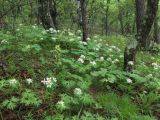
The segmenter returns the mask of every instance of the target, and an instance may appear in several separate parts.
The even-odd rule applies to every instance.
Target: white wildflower
[[[73,39],[72,37],[70,40],[71,42],[75,40]]]
[[[16,79],[12,79],[8,82],[10,82],[10,84],[14,85],[15,83],[16,85],[17,81]]]
[[[52,78],[53,82],[55,82],[56,84],[57,80],[55,77],[54,77]]]
[[[147,94],[147,91],[144,90],[143,93],[146,94]]]
[[[35,30],[36,26],[35,25],[32,26]]]
[[[43,40],[43,38],[40,38],[40,40]]]
[[[33,80],[29,78],[25,80],[27,81],[26,82],[29,84],[33,83]]]
[[[87,42],[82,42],[83,45],[87,45]]]
[[[128,64],[129,65],[133,66],[134,64],[134,62],[133,61],[129,61]]]
[[[112,62],[113,64],[119,62],[119,60],[118,59],[114,59]]]
[[[125,56],[121,55],[118,57],[122,58]]]
[[[119,62],[119,60],[117,59],[114,60],[115,62]]]
[[[104,57],[100,57],[100,61],[104,61]]]
[[[51,38],[52,40],[56,40],[56,38],[54,37]]]
[[[79,57],[78,62],[84,63],[84,61],[81,57],[80,59]]]
[[[95,34],[94,38],[98,38],[97,34],[96,36]]]
[[[108,55],[111,57],[113,57],[113,55]]]
[[[108,49],[110,52],[114,50],[111,48]]]
[[[114,46],[110,46],[110,48],[116,49],[118,47]]]
[[[87,38],[87,41],[92,40],[89,38]]]
[[[113,60],[109,57],[108,59],[107,57],[107,61],[111,61]]]
[[[57,105],[60,106],[61,108],[65,108],[65,104],[63,100],[59,101],[58,100]]]
[[[87,45],[87,42],[80,41],[80,44],[85,45]]]
[[[80,35],[79,37],[78,35],[77,39],[81,39]]]
[[[51,28],[49,29],[50,33],[56,33],[57,31],[55,29]]]
[[[159,65],[157,63],[152,63],[152,65],[156,71],[159,67]]]
[[[90,64],[95,65],[96,65],[96,62],[95,61],[91,61]]]
[[[8,41],[4,39],[0,42],[3,44],[4,43],[8,43]]]
[[[74,94],[77,95],[81,95],[82,94],[82,90],[79,88],[75,88],[74,90]]]
[[[46,31],[44,30],[43,29],[42,34],[46,34]]]
[[[53,84],[53,82],[57,82],[56,78],[52,77],[54,78],[48,77],[50,78],[46,78],[40,82],[44,83],[43,84],[47,86],[47,88],[51,88]]]
[[[94,49],[97,51],[99,51],[99,48]]]
[[[129,78],[127,78],[127,83],[133,83],[133,81]]]
[[[85,59],[85,56],[83,55],[81,55],[80,58]]]
[[[96,45],[98,46],[97,47],[99,48],[103,45],[100,43]]]

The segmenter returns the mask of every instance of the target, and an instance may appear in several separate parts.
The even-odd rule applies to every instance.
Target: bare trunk
[[[120,24],[121,34],[124,34],[124,28],[123,17],[122,13],[123,14],[121,10],[121,6],[119,5],[118,4],[119,11],[118,15],[118,19]],[[118,1],[120,5],[120,0],[118,0]]]
[[[42,24],[45,29],[53,28],[58,29],[58,27],[57,16],[58,16],[56,8],[56,4],[55,0],[51,1],[53,0],[38,0],[39,6],[38,10],[40,21],[41,19]]]
[[[160,33],[158,23],[158,17],[156,17],[154,23],[154,42],[158,44],[160,44]]]
[[[158,6],[159,0],[153,0],[155,1],[151,0],[147,0],[147,9],[146,14],[145,16],[147,17],[143,18],[144,20],[144,24],[142,24],[142,28],[140,32],[140,38],[139,36],[140,40],[139,38],[140,42],[139,40],[140,44],[140,47],[147,48],[147,39],[151,30],[153,24],[155,19],[158,8]]]
[[[86,0],[80,0],[81,11],[82,19],[82,25],[83,35],[83,39],[81,40],[86,41],[87,41],[88,35],[88,25],[87,27],[88,23],[87,16],[87,12],[86,8],[87,10],[86,6],[87,8],[86,4]]]

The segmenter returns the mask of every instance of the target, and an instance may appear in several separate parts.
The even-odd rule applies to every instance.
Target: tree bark
[[[58,29],[58,23],[57,19],[58,13],[57,14],[56,4],[55,0],[51,1],[53,0],[38,0],[39,6],[38,10],[39,16],[40,19],[44,28],[47,29],[51,28]]]
[[[139,36],[138,35],[137,40],[132,40],[127,46],[124,53],[124,70],[128,72],[132,72],[132,71],[134,68],[135,61],[137,48],[138,44],[142,45],[140,46],[142,47],[146,47],[147,39],[147,38],[149,34],[153,23],[156,16],[157,11],[158,7],[158,4],[159,0],[147,0],[147,6],[146,17],[141,18],[144,14],[144,8],[142,9],[141,7],[145,4],[141,1],[143,0],[136,0],[136,12],[137,28],[137,33]],[[142,6],[139,4],[143,4]],[[144,20],[144,25],[143,23]]]
[[[107,7],[105,13],[105,30],[106,36],[108,34],[109,26],[109,18],[108,20],[109,16],[109,6],[110,0],[107,0]]]
[[[119,11],[118,15],[118,19],[120,24],[121,34],[124,34],[124,28],[123,17],[122,13],[123,14],[121,10],[121,6],[119,5],[118,6]],[[119,3],[118,4],[120,4],[120,0],[118,0]]]
[[[158,15],[155,19],[154,24],[154,42],[158,44],[160,44],[160,33],[158,23]]]
[[[143,0],[135,0],[136,12],[136,20],[137,34],[137,40],[140,42],[143,42],[141,41],[140,40],[140,39],[142,31],[142,27],[144,23],[145,8],[145,1]],[[141,43],[142,44],[144,43]]]
[[[83,39],[81,40],[86,41],[87,41],[88,35],[88,24],[87,15],[87,11],[86,0],[80,0],[81,13],[82,19],[82,25],[83,35]]]
[[[158,6],[159,0],[147,0],[147,8],[145,17],[143,18],[144,20],[144,24],[142,24],[142,27],[140,32],[139,43],[140,47],[145,48],[147,48],[147,39],[151,30],[153,24],[155,19],[158,8]]]

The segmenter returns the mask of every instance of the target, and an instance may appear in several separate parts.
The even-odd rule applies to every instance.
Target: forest
[[[0,0],[0,120],[160,120],[160,0]]]

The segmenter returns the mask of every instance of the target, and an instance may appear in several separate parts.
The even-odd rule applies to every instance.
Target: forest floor
[[[74,33],[68,30],[58,31],[51,29],[46,31],[36,26],[26,26],[20,25],[14,34],[7,31],[1,31],[0,34],[1,38],[0,39],[0,62],[2,63],[0,75],[0,119],[5,120],[158,120],[160,117],[160,54],[157,47],[153,52],[139,51],[136,57],[136,63],[134,73],[128,73],[123,70],[123,57],[124,49],[129,38],[119,35],[102,36],[96,35],[89,38],[87,43],[81,41],[81,30]],[[129,64],[133,64],[131,60]]]

